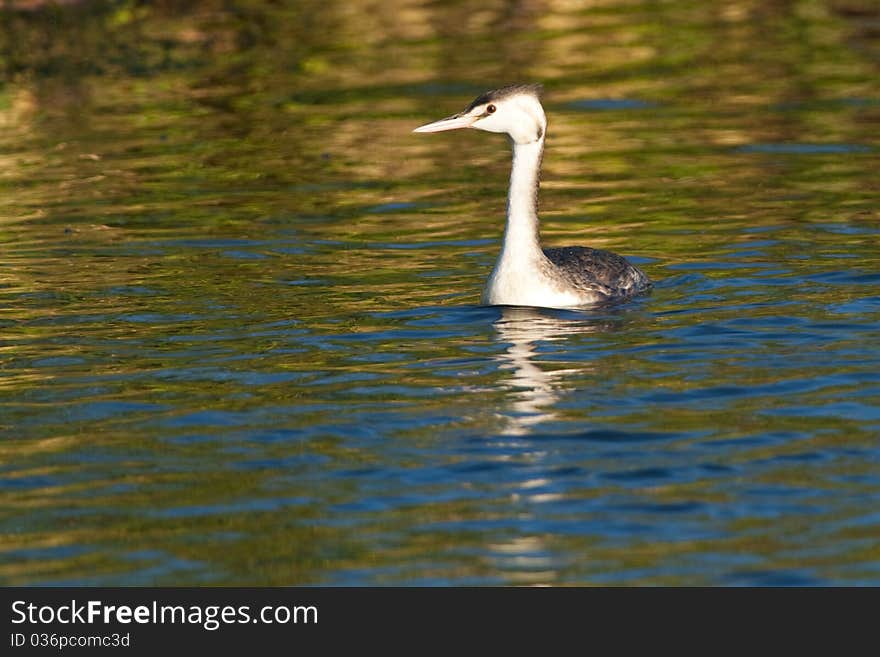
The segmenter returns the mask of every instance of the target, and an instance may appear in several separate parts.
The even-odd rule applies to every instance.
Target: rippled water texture
[[[6,584],[773,584],[880,584],[880,139],[880,12],[870,0],[591,2],[342,2],[67,3],[11,2],[0,18],[0,378],[0,581]],[[512,81],[543,81],[549,121],[541,204],[546,245],[587,244],[629,255],[657,282],[652,294],[612,308],[575,311],[480,307],[479,292],[498,251],[510,160],[504,138],[474,131],[414,136],[411,128],[458,111],[479,92]]]

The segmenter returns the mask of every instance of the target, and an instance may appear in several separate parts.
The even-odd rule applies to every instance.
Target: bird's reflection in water
[[[503,307],[501,316],[495,323],[498,341],[509,343],[509,348],[498,356],[504,366],[513,370],[507,427],[502,430],[503,435],[519,436],[528,434],[538,425],[556,418],[557,414],[554,408],[566,386],[564,378],[584,370],[586,366],[564,369],[544,369],[537,363],[538,343],[561,340],[573,335],[607,329],[608,322],[573,312],[527,307]]]
[[[549,469],[543,466],[547,454],[539,444],[529,439],[541,424],[554,420],[558,415],[557,404],[571,386],[577,374],[589,369],[590,365],[554,369],[546,363],[542,368],[541,353],[549,342],[570,340],[579,335],[613,329],[614,321],[606,315],[574,311],[511,306],[500,308],[502,314],[494,324],[498,341],[508,346],[496,356],[503,367],[513,371],[507,386],[506,406],[502,415],[504,422],[500,434],[510,438],[494,442],[504,452],[496,458],[529,463],[530,467],[519,472],[522,476],[508,483],[509,501],[517,506],[516,520],[523,527],[524,533],[516,533],[505,540],[499,537],[486,545],[486,558],[491,570],[508,583],[519,585],[548,585],[557,581],[564,561],[542,534],[528,531],[528,523],[545,517],[547,505],[564,497],[565,491],[561,489]],[[564,344],[559,344],[559,351],[564,351]]]
[[[550,585],[558,578],[559,557],[542,535],[513,536],[505,541],[494,542],[487,545],[488,561],[496,572],[502,573],[505,580],[517,585]]]

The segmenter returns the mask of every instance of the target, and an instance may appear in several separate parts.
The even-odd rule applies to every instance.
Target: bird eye
[[[493,104],[491,104],[487,106],[486,111],[488,114],[493,114],[496,110],[496,106]]]

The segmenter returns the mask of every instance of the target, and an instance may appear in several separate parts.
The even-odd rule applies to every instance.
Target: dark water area
[[[0,562],[0,583],[8,585],[502,585],[880,585],[880,7],[860,0],[614,2],[322,2],[161,2],[7,3],[0,13]],[[482,307],[479,293],[499,250],[510,156],[505,138],[476,131],[413,136],[412,128],[458,111],[480,92],[512,81],[543,82],[549,125],[540,199],[544,245],[586,244],[626,255],[656,281],[652,293],[617,306],[579,310]]]

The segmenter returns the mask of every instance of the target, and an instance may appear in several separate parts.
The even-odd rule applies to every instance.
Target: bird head
[[[507,133],[516,144],[534,143],[543,139],[546,132],[546,117],[540,101],[541,85],[512,85],[485,93],[477,98],[463,111],[447,118],[418,127],[413,131],[422,133],[437,132],[462,128],[473,128],[496,133]]]

